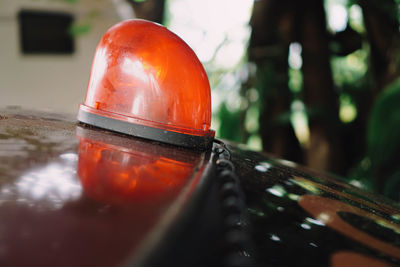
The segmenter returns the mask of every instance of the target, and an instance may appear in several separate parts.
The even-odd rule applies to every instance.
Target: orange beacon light
[[[211,119],[211,96],[209,82],[204,68],[193,51],[183,40],[163,26],[155,23],[143,20],[128,20],[117,24],[107,31],[98,44],[93,61],[85,103],[79,106],[78,120],[83,123],[130,135],[166,143],[187,147],[203,149],[210,148],[215,132],[210,129]]]

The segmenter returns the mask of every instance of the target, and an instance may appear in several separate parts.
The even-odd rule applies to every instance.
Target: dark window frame
[[[74,36],[69,32],[74,20],[74,16],[71,13],[63,12],[41,11],[37,10],[21,10],[18,14],[19,29],[20,35],[20,46],[22,54],[72,54],[75,50]]]

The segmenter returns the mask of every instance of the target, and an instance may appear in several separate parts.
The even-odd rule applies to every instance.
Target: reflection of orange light
[[[368,193],[350,185],[340,181],[341,180],[335,180],[329,177],[323,177],[335,186],[329,186],[323,184],[324,180],[320,180],[319,182],[315,182],[298,176],[294,176],[295,181],[299,182],[304,185],[305,183],[331,193],[335,195],[340,196],[353,201],[360,204],[364,206],[368,206],[375,210],[391,215],[398,213],[398,210],[384,203],[382,199],[378,199],[379,196]],[[318,179],[318,173],[313,177]],[[338,187],[340,188],[338,191]]]
[[[153,136],[140,134],[137,128],[135,131],[123,130],[120,126],[112,127],[105,123],[91,114],[120,122],[139,125],[166,131],[200,137],[213,138],[214,132],[210,130],[211,118],[211,98],[209,82],[204,68],[193,51],[184,41],[164,27],[152,22],[141,20],[128,20],[114,26],[108,30],[99,43],[94,57],[88,89],[85,102],[80,108],[78,119],[83,122],[108,129],[151,139],[159,139],[164,142],[174,143],[173,138],[164,138],[159,133]]]
[[[361,209],[337,200],[314,195],[304,194],[306,195],[301,196],[298,202],[300,206],[315,218],[321,220],[323,223],[341,233],[363,244],[395,258],[400,258],[400,248],[392,244],[379,239],[365,232],[361,229],[358,229],[345,221],[338,215],[338,211],[347,212],[362,216],[377,222],[381,221],[397,231],[400,231],[400,226],[381,217]]]
[[[373,257],[350,251],[339,251],[334,253],[331,257],[331,267],[394,267],[394,265],[385,262],[380,260]]]
[[[176,194],[190,177],[199,158],[193,157],[187,163],[163,156],[157,155],[157,148],[155,145],[144,143],[137,150],[106,143],[92,139],[85,138],[81,138],[79,146],[79,150],[78,173],[84,189],[85,193],[92,198],[105,203],[116,204],[127,203],[137,201],[153,201],[156,199],[164,199]],[[113,136],[113,138],[121,138],[122,137]],[[131,143],[136,144],[131,138]]]

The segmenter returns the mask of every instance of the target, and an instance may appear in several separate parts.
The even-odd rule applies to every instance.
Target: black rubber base
[[[77,118],[80,122],[90,125],[109,130],[129,135],[147,139],[175,145],[203,150],[209,149],[212,145],[213,137],[209,135],[203,136],[198,136],[174,132],[150,127],[118,120],[93,114],[85,111],[79,110]]]

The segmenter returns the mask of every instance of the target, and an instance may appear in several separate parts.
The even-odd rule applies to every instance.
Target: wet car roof
[[[9,266],[35,265],[40,266],[106,266],[129,265],[160,266],[289,266],[385,266],[400,265],[400,213],[398,204],[379,196],[365,192],[327,174],[314,172],[294,163],[252,151],[241,145],[216,142],[212,151],[200,152],[130,137],[77,124],[74,118],[55,114],[6,109],[0,111],[0,263]]]
[[[243,147],[232,146],[232,161],[235,165],[246,195],[246,202],[249,213],[249,219],[252,224],[252,234],[257,252],[258,261],[271,266],[391,266],[400,264],[400,211],[397,204],[383,197],[366,192],[348,184],[337,178],[310,170],[294,163],[253,152]]]
[[[185,206],[187,200],[199,185],[206,160],[205,153],[158,144],[139,139],[130,139],[117,134],[78,126],[74,121],[55,116],[21,111],[16,113],[3,111],[0,123],[0,213],[1,245],[0,262],[10,266],[23,266],[34,264],[40,266],[110,266],[119,265],[128,259],[131,264],[137,262],[155,242],[162,237],[164,232]]]

